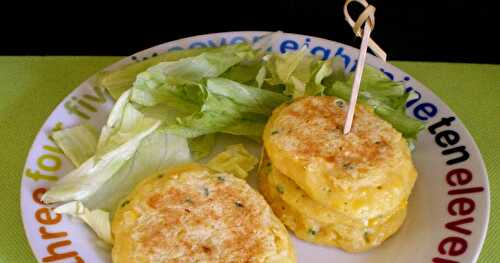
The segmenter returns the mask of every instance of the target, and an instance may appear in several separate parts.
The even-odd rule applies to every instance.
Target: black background
[[[22,3],[20,7],[4,8],[2,18],[2,31],[0,45],[0,55],[128,55],[149,47],[179,38],[208,33],[247,30],[282,31],[322,37],[358,47],[361,40],[356,38],[345,20],[342,12],[343,0],[318,1],[305,0],[281,1],[176,1],[160,2],[136,1],[125,4],[124,1],[115,3],[79,1],[58,3],[44,2],[37,5]],[[493,26],[500,23],[492,3],[485,1],[395,1],[369,0],[376,8],[376,25],[372,37],[388,54],[388,60],[444,61],[500,64],[500,46],[496,40],[500,31]],[[351,12],[359,14],[360,9],[353,7]]]

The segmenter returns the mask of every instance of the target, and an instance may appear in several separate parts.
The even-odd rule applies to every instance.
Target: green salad
[[[238,44],[211,48],[204,48],[170,52],[108,72],[99,73],[95,84],[107,90],[116,101],[105,125],[98,130],[86,124],[55,132],[51,136],[77,168],[63,177],[45,193],[42,199],[47,203],[67,203],[58,208],[58,212],[71,214],[81,218],[95,230],[104,241],[112,242],[109,225],[109,216],[136,184],[147,176],[172,165],[205,158],[214,147],[216,134],[223,133],[247,137],[259,142],[265,124],[274,109],[283,103],[304,96],[335,96],[348,101],[350,97],[353,75],[346,74],[342,63],[334,57],[324,61],[312,56],[306,46],[298,51],[284,54],[268,53],[249,44]],[[359,102],[373,107],[376,114],[387,121],[406,138],[411,142],[423,127],[422,123],[405,115],[405,105],[408,95],[401,83],[391,81],[377,69],[366,66],[360,87]]]

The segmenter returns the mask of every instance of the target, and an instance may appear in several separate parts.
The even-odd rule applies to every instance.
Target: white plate
[[[376,249],[360,254],[349,254],[335,248],[314,245],[294,239],[299,262],[347,262],[352,263],[363,262],[380,263],[399,262],[476,262],[486,234],[490,204],[487,174],[479,151],[472,138],[456,115],[432,92],[403,71],[370,55],[366,63],[381,69],[395,81],[402,81],[410,92],[416,92],[418,100],[408,101],[408,113],[426,122],[427,126],[435,128],[421,131],[413,156],[419,175],[415,188],[410,200],[407,220],[399,232]],[[51,129],[59,123],[66,127],[86,121],[102,126],[113,103],[110,97],[102,95],[104,91],[93,89],[91,78],[79,86],[58,105],[41,128],[28,155],[21,184],[21,205],[24,228],[34,254],[40,262],[110,262],[109,252],[96,246],[95,237],[87,228],[77,221],[57,215],[38,201],[41,193],[60,177],[73,168],[68,160],[62,155],[48,138]],[[108,70],[170,50],[214,46],[254,40],[266,32],[231,32],[197,36],[170,42],[145,50],[111,65]],[[273,52],[284,52],[297,49],[307,44],[312,52],[324,57],[341,56],[348,71],[354,69],[358,50],[337,42],[297,34],[283,34],[281,38],[273,42]],[[93,112],[81,102],[90,104],[98,110]],[[442,122],[443,118],[455,118],[449,122]]]

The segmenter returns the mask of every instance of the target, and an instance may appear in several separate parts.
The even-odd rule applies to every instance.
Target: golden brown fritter
[[[282,262],[295,262],[294,252],[286,229],[274,215],[265,200],[244,181],[230,174],[214,172],[201,165],[192,164],[178,167],[147,179],[139,185],[129,196],[117,212],[113,220],[112,229],[115,241],[112,253],[113,262]]]

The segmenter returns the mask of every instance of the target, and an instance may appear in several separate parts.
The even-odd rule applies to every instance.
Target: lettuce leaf
[[[131,141],[135,137],[139,136],[142,138],[153,132],[152,127],[158,128],[161,122],[159,120],[152,118],[147,118],[130,103],[131,90],[130,90],[122,94],[122,95],[115,104],[108,118],[106,125],[102,127],[101,134],[98,140],[96,152],[96,161],[99,161],[103,155],[114,150],[120,146]]]
[[[240,111],[245,112],[269,115],[275,107],[288,100],[288,97],[278,93],[249,86],[230,80],[222,78],[214,78],[207,80],[207,91],[211,94],[221,97],[224,97],[229,99],[237,105]]]
[[[55,208],[54,211],[59,214],[66,214],[78,218],[88,225],[97,235],[100,239],[104,241],[108,244],[113,244],[111,229],[111,225],[109,212],[99,209],[94,210],[90,210],[82,203],[78,201],[73,201],[62,205]]]
[[[256,85],[256,77],[262,67],[262,63],[259,61],[255,61],[245,64],[239,64],[232,67],[227,71],[223,74],[220,77],[232,80],[243,84],[252,85]]]
[[[218,154],[207,163],[207,166],[212,169],[221,172],[226,172],[231,173],[236,176],[243,179],[248,176],[248,172],[255,168],[258,162],[257,158],[250,154],[242,144],[238,144],[232,145],[226,147],[225,151]]]
[[[331,59],[322,63],[318,70],[314,75],[314,81],[311,81],[307,88],[307,92],[305,92],[309,95],[323,95],[324,91],[326,88],[322,83],[322,81],[333,73],[333,66],[332,68],[333,60]]]
[[[125,163],[122,167],[93,194],[82,200],[91,209],[99,208],[114,211],[123,200],[133,189],[140,181],[149,176],[157,173],[173,165],[191,162],[190,151],[187,140],[185,138],[167,133],[160,129],[154,132],[143,140],[132,158]]]
[[[255,118],[245,118],[249,116],[247,115],[235,120],[233,125],[228,126],[223,128],[222,131],[224,133],[243,136],[247,137],[255,141],[260,142],[261,140],[262,131],[264,130],[265,125],[267,121],[267,116],[259,116]]]
[[[97,139],[98,139],[97,130],[92,126],[88,124],[83,124],[57,131],[53,132],[51,136],[56,144],[72,162],[76,166],[80,165],[94,155],[96,151]]]
[[[87,160],[74,170],[60,179],[42,196],[42,200],[47,203],[64,202],[74,200],[82,200],[87,198],[93,194],[123,166],[128,160],[132,158],[143,139],[153,132],[161,125],[158,121],[156,124],[135,136],[123,144],[112,150],[104,154],[98,159],[94,156]]]
[[[166,133],[160,129],[163,121],[146,117],[130,103],[131,90],[129,90],[120,97],[112,110],[98,140],[96,153],[74,170],[60,179],[43,195],[42,200],[47,203],[62,202],[77,200],[82,201],[92,209],[105,207],[111,209],[115,206],[121,196],[126,195],[133,185],[140,179],[152,173],[169,165],[190,160],[187,139]]]
[[[374,108],[375,113],[388,122],[397,130],[402,133],[405,138],[416,138],[418,132],[424,128],[423,123],[406,115],[405,110],[405,104],[409,94],[405,92],[404,86],[399,82],[395,82],[389,79],[380,71],[370,66],[366,66],[363,73],[358,100],[360,102],[368,105]],[[334,80],[332,85],[325,90],[325,94],[338,97],[348,101],[350,98],[354,74],[350,74],[344,79]]]
[[[202,79],[220,76],[230,68],[243,61],[253,55],[253,51],[250,49],[245,51],[223,50],[219,52],[206,52],[194,57],[182,59],[172,62],[163,62],[149,68],[145,72],[138,74],[132,88],[132,95],[131,100],[136,103],[146,106],[153,106],[162,103],[182,103],[196,105],[199,103],[203,95],[199,90]],[[184,107],[189,105],[180,105]]]
[[[219,132],[234,122],[239,116],[238,110],[233,102],[225,97],[221,97],[210,94],[207,94],[207,97],[200,111],[189,116],[178,119],[176,124],[169,125],[165,129],[170,133],[189,138],[193,138],[207,134]]]
[[[198,160],[202,159],[207,156],[211,153],[215,145],[216,141],[216,134],[212,133],[213,134],[207,134],[193,138],[189,139],[188,142],[189,147],[192,157],[193,160]]]
[[[266,74],[267,73],[266,70],[265,66],[261,66],[261,67],[258,71],[255,77],[255,80],[258,88],[260,88],[262,87],[265,80]]]
[[[266,69],[270,75],[266,80],[267,83],[272,86],[281,85],[285,86],[283,93],[294,98],[310,95],[318,95],[322,94],[324,88],[321,84],[321,81],[332,73],[331,66],[331,60],[327,61],[322,61],[309,54],[309,50],[305,47],[296,52],[291,52],[283,54],[272,54],[267,58]]]
[[[161,62],[174,61],[184,58],[197,56],[205,52],[234,51],[243,51],[252,49],[248,44],[239,44],[237,45],[224,46],[217,48],[200,48],[185,50],[167,52],[140,62],[130,64],[118,69],[111,71],[99,73],[95,81],[96,86],[105,88],[111,94],[113,98],[118,99],[122,93],[128,90],[132,85],[136,79],[136,76],[147,69]]]
[[[399,109],[394,109],[383,104],[375,107],[375,113],[388,122],[406,138],[411,139],[416,139],[418,134],[421,130],[425,128],[425,125],[421,122],[415,119],[408,117],[405,112]]]
[[[273,109],[289,99],[288,97],[278,93],[241,84],[234,81],[222,78],[211,78],[206,81],[206,98],[202,106],[200,111],[186,117],[178,119],[178,123],[165,127],[168,131],[174,134],[191,138],[211,133],[220,132],[226,132],[234,134],[253,136],[261,134],[262,128]],[[252,126],[246,125],[244,129],[240,126],[246,121],[253,121]]]

